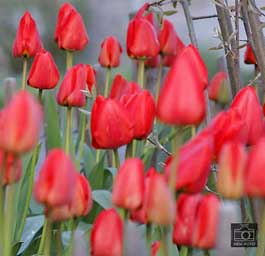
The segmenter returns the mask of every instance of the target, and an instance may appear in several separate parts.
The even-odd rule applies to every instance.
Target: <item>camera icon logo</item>
[[[231,247],[257,247],[257,223],[232,223],[231,226]]]

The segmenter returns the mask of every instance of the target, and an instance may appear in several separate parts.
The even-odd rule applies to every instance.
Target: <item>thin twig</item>
[[[202,16],[192,17],[192,20],[198,20],[207,19],[214,18],[218,17],[217,14],[212,14],[214,15],[206,15]]]
[[[154,140],[150,138],[150,135],[147,139],[150,143],[160,150],[162,151],[169,156],[173,155],[164,147],[160,144],[158,140]]]

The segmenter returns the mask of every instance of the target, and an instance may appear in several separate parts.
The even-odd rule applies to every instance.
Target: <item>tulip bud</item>
[[[78,107],[82,107],[84,106],[86,102],[86,98],[84,94],[81,90],[86,90],[87,78],[87,70],[85,65],[83,64],[78,64],[67,71],[57,94],[57,102],[58,104],[63,106]]]
[[[243,196],[244,184],[244,175],[246,165],[247,155],[244,145],[239,142],[228,142],[223,146],[219,157],[217,177],[217,190],[223,197],[231,199],[238,199]]]
[[[167,183],[162,174],[157,173],[154,169],[154,171],[150,172],[149,181],[149,187],[146,201],[147,216],[149,221],[159,225],[169,225],[173,223],[175,217],[175,213],[174,200]]]
[[[224,72],[217,72],[210,82],[210,84],[208,88],[209,98],[210,99],[224,105],[228,103],[230,98],[229,95],[228,89],[228,85],[227,74]]]
[[[60,78],[60,74],[51,54],[47,51],[43,49],[41,51],[37,53],[33,61],[29,74],[27,82],[29,86],[39,89],[53,89],[57,84]]]
[[[132,136],[136,139],[143,139],[147,137],[148,136],[152,129],[155,116],[155,102],[153,97],[149,91],[148,90],[144,90],[136,93],[130,95],[130,94],[123,96],[121,100],[122,103],[128,111],[130,117],[132,121],[133,119],[133,131],[134,135]]]
[[[70,204],[73,198],[77,179],[76,172],[74,165],[70,158],[63,150],[59,149],[52,149],[48,154],[42,166],[37,179],[35,183],[34,189],[34,193],[36,201],[45,205],[49,208],[51,208]]]
[[[119,74],[117,74],[114,79],[112,85],[110,93],[110,98],[120,100],[123,95],[136,93],[136,92],[140,91],[140,88],[138,84],[134,82],[129,82]]]
[[[1,183],[3,187],[4,186],[12,184],[18,182],[21,176],[22,172],[22,164],[21,159],[17,156],[11,153],[5,153],[2,151],[0,151],[0,172],[3,172],[2,176],[1,174],[2,179]]]
[[[101,49],[100,54],[98,60],[99,64],[103,67],[110,68],[118,67],[120,64],[120,59],[122,51],[122,48],[119,42],[116,37],[112,36],[108,36],[108,37],[104,39],[104,40],[101,44]]]
[[[144,192],[144,167],[143,163],[140,159],[134,158],[130,158],[125,161],[119,169],[113,185],[112,200],[113,204],[119,207],[131,210],[134,210],[138,208],[143,204]],[[123,185],[126,184],[126,186]]]
[[[263,127],[262,116],[262,112],[260,104],[254,87],[250,85],[248,85],[239,91],[233,100],[232,105],[231,103],[231,108],[236,108],[240,114],[243,120],[245,121],[247,129],[247,143],[250,144],[255,144],[256,142],[260,137],[262,133]]]
[[[157,256],[160,248],[160,241],[155,241],[154,243],[153,241],[151,248],[151,252],[150,256]]]
[[[123,224],[121,219],[117,212],[113,209],[109,209],[107,210],[103,210],[97,217],[94,223],[91,233],[90,241],[91,249],[91,256],[123,256]]]
[[[6,107],[1,111],[0,116],[0,149],[6,152],[11,152],[15,154],[19,154],[27,152],[33,149],[38,142],[40,130],[42,125],[43,117],[42,108],[38,101],[28,92],[23,90],[16,93]]]
[[[202,79],[202,74],[198,74],[205,68],[199,66],[199,61],[193,46],[189,46],[184,49],[179,57],[174,62],[165,78],[158,100],[157,107],[157,117],[161,122],[172,125],[182,125],[199,124],[204,119],[206,111],[206,105],[203,91],[204,83],[204,79]]]
[[[255,55],[253,51],[250,43],[248,43],[246,47],[246,49],[244,57],[244,63],[247,64],[252,64],[257,65],[257,63]]]
[[[57,22],[55,30],[54,38],[60,48],[63,49],[73,51],[83,50],[87,44],[88,44],[89,40],[83,20],[81,16],[78,11],[74,7],[74,6],[69,3],[65,3],[60,7],[58,15]]]
[[[92,92],[92,87],[96,85],[96,72],[94,68],[90,65],[88,64],[86,64],[84,65],[86,70],[87,76],[86,83],[87,81],[88,90],[89,90],[91,94]]]
[[[92,145],[94,148],[109,149],[114,149],[127,144],[131,142],[133,135],[133,124],[130,118],[128,112],[123,105],[116,100],[112,99],[106,99],[102,96],[98,96],[95,101],[92,107],[91,116],[91,125]]]
[[[16,37],[13,44],[13,56],[16,57],[31,57],[33,56],[42,49],[42,44],[38,31],[37,26],[29,11],[26,11],[20,20],[16,35]]]

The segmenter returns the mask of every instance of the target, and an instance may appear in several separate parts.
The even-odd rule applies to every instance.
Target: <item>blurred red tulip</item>
[[[149,181],[149,186],[146,197],[146,203],[147,215],[148,221],[158,225],[169,225],[174,222],[175,214],[174,200],[167,183],[163,175],[154,171],[150,172]]]
[[[1,174],[2,181],[0,181],[3,187],[4,186],[8,185],[18,182],[21,176],[22,172],[22,163],[21,159],[17,156],[11,153],[5,153],[2,151],[0,151],[0,172],[3,172],[2,176]]]
[[[120,64],[120,59],[122,51],[122,48],[119,42],[116,37],[112,36],[107,36],[101,44],[101,48],[100,53],[98,60],[99,64],[103,67],[111,68],[116,67],[118,67]]]
[[[53,89],[57,84],[60,78],[60,74],[51,54],[47,51],[43,49],[41,51],[37,53],[34,59],[30,70],[29,73],[27,82],[29,86],[39,89]]]
[[[58,15],[57,22],[55,30],[54,38],[60,48],[67,50],[74,51],[83,50],[88,43],[89,39],[86,30],[85,25],[81,16],[74,6],[69,3],[65,3],[60,7]]]
[[[130,158],[125,161],[119,169],[113,185],[112,200],[113,204],[119,207],[130,210],[134,210],[138,208],[143,204],[144,196],[144,167],[143,163],[140,159],[136,158]]]
[[[255,55],[253,51],[250,43],[248,43],[246,47],[245,55],[244,56],[244,60],[245,64],[252,64],[257,65],[257,63]]]
[[[231,108],[236,108],[241,115],[243,120],[245,121],[247,128],[247,143],[250,144],[255,144],[256,142],[260,137],[262,133],[263,127],[262,116],[262,112],[260,104],[254,87],[250,85],[248,85],[239,91],[233,100],[232,105],[231,103]]]
[[[48,154],[41,168],[34,186],[34,194],[36,201],[45,205],[48,209],[59,206],[68,205],[73,201],[77,177],[75,168],[73,163],[69,156],[61,149],[52,149]]]
[[[206,105],[203,90],[203,81],[198,74],[203,68],[198,68],[199,64],[195,61],[190,59],[197,58],[192,45],[184,49],[179,57],[175,59],[174,63],[167,74],[160,92],[157,105],[157,116],[160,121],[167,124],[176,125],[182,125],[199,124],[204,119],[206,112]],[[196,62],[196,65],[193,64]]]
[[[31,57],[33,56],[42,49],[42,44],[36,24],[29,11],[26,11],[20,20],[16,35],[16,37],[13,44],[13,56],[16,57]]]
[[[160,61],[160,56],[158,55],[156,56],[146,60],[145,63],[145,68],[149,69],[148,68],[152,69],[150,68],[155,68],[159,67]]]
[[[155,241],[154,243],[153,241],[151,248],[151,252],[150,256],[157,256],[160,248],[160,241]]]
[[[89,90],[91,94],[92,92],[92,87],[95,86],[96,86],[96,72],[94,68],[90,65],[89,64],[85,64],[86,74],[87,72],[87,76],[86,83],[87,81],[88,90]]]
[[[138,84],[134,82],[128,82],[122,75],[118,74],[117,74],[114,79],[112,84],[110,94],[110,98],[120,100],[123,95],[136,93],[136,92],[140,91],[140,88]]]
[[[68,70],[64,78],[57,94],[57,103],[60,105],[64,106],[77,107],[81,107],[85,106],[86,100],[85,94],[80,90],[86,90],[87,86],[87,70],[85,65],[83,64],[78,64]]]
[[[115,209],[109,209],[107,210],[103,210],[97,217],[93,225],[90,238],[91,254],[93,256],[123,256],[123,224],[121,219]]]
[[[38,101],[28,92],[23,89],[15,94],[11,100],[5,108],[1,111],[0,116],[0,149],[6,152],[11,152],[15,154],[19,154],[27,152],[33,149],[37,143],[39,138],[39,134],[42,126],[43,119],[43,115],[42,108]]]
[[[153,97],[149,91],[147,90],[143,90],[137,92],[133,94],[128,94],[122,97],[121,100],[122,103],[128,111],[129,113],[130,118],[133,122],[133,133],[134,133],[133,137],[136,139],[143,139],[147,137],[150,133],[152,130],[154,120],[155,116],[155,102]]]
[[[128,112],[122,104],[116,100],[112,99],[106,99],[102,96],[98,96],[95,101],[92,107],[91,116],[91,125],[92,145],[94,148],[109,149],[114,149],[126,144],[130,143],[133,137],[133,124]]]
[[[175,159],[171,158],[167,160],[165,168],[165,174],[168,180],[172,179],[172,178],[176,180],[175,185],[176,190],[184,191],[190,193],[197,193],[203,191],[207,182],[210,171],[210,166],[213,155],[214,150],[213,139],[213,135],[209,132],[201,132],[195,137],[190,141],[181,147],[177,157],[178,161],[176,170],[172,169],[175,164]],[[173,173],[175,170],[175,174]]]
[[[229,102],[230,96],[229,98],[228,85],[228,78],[226,73],[221,71],[221,72],[216,73],[210,82],[208,89],[209,96],[209,100],[210,99],[219,103],[223,104],[227,104]]]
[[[219,156],[217,178],[217,189],[220,194],[225,198],[234,199],[238,199],[242,197],[244,192],[244,180],[247,157],[247,154],[244,145],[237,141],[232,141],[225,144],[222,148],[221,152]]]

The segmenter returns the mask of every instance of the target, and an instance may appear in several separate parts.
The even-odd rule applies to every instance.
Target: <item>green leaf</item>
[[[95,163],[96,155],[95,150],[94,150],[86,144],[83,145],[84,149],[83,147],[84,152],[83,154],[84,168],[86,172],[86,175],[89,176],[89,172],[91,169],[91,167],[93,167],[92,163]]]
[[[163,15],[167,16],[170,16],[175,14],[178,12],[175,10],[170,10],[169,11],[165,11],[164,10]]]
[[[111,208],[112,204],[111,203],[111,193],[109,191],[105,190],[96,190],[92,192],[92,196],[93,200],[99,204],[99,205],[105,209]]]
[[[46,119],[45,131],[47,138],[47,149],[49,150],[53,148],[61,147],[62,143],[61,142],[60,128],[59,123],[59,117],[57,111],[57,106],[54,99],[53,95],[49,92],[47,92],[45,99],[45,121]]]

